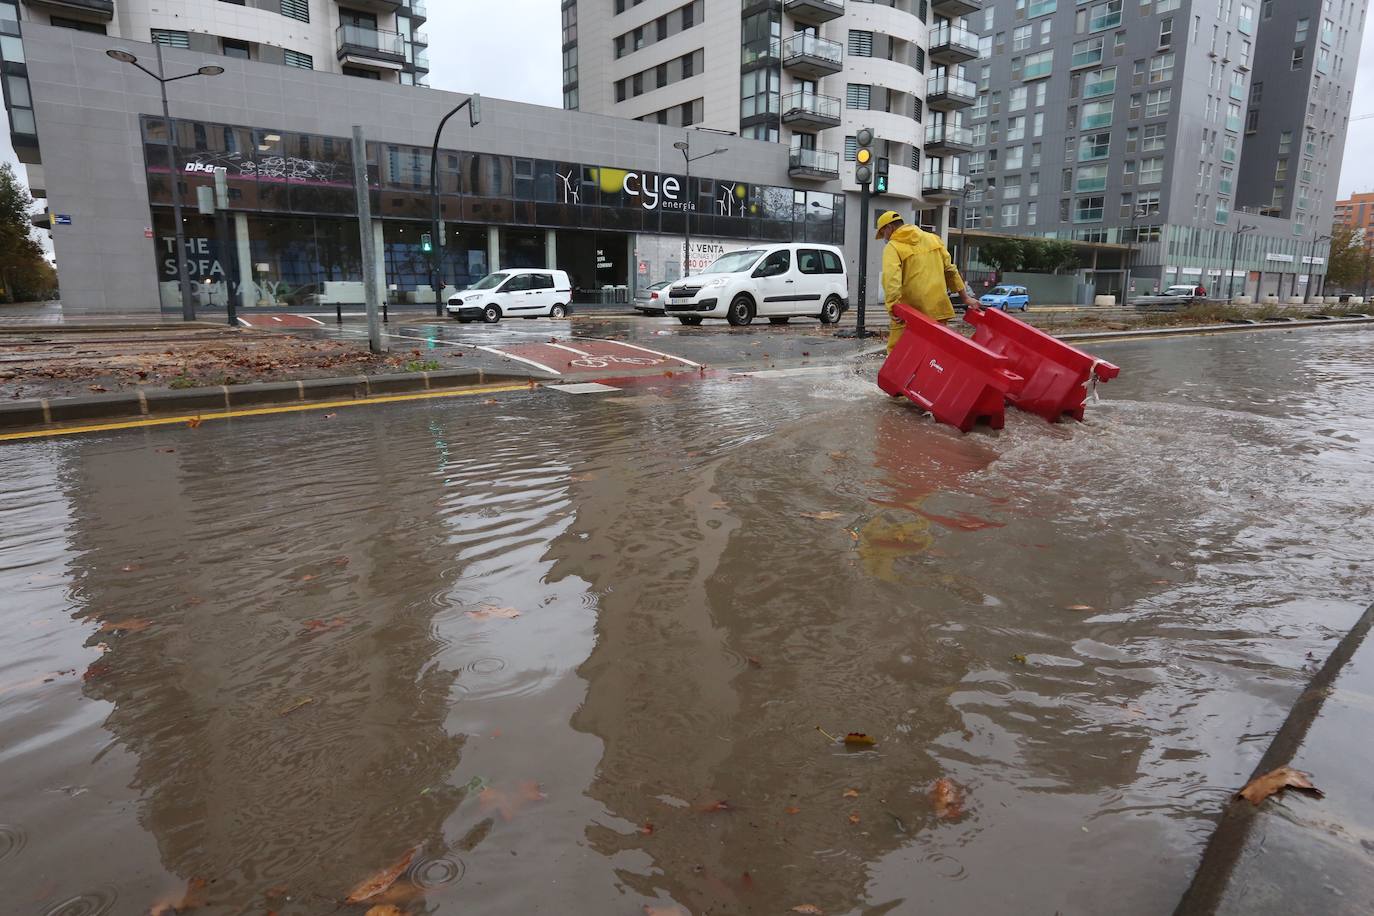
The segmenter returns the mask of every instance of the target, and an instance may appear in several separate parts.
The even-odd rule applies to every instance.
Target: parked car
[[[561,270],[525,269],[509,269],[489,274],[468,288],[449,297],[446,308],[450,316],[464,323],[480,319],[488,323],[498,322],[503,317],[536,318],[540,317],[563,318],[568,315],[572,292],[572,285],[568,274]]]
[[[766,317],[773,324],[782,324],[794,317],[815,317],[825,324],[836,324],[848,307],[848,280],[843,255],[838,248],[825,245],[794,243],[756,246],[723,254],[698,274],[676,281],[668,287],[665,302],[666,314],[677,315],[684,325],[698,325],[706,318],[724,318],[733,326],[749,325],[756,317]]]
[[[1006,311],[1015,310],[1026,311],[1030,303],[1029,293],[1026,287],[1013,285],[999,285],[980,297],[980,302],[985,308],[1000,309]]]
[[[1168,287],[1159,295],[1134,297],[1130,301],[1130,305],[1161,306],[1184,306],[1200,303],[1206,300],[1207,294],[1205,287],[1191,284],[1176,284]]]
[[[664,314],[664,303],[665,291],[672,281],[661,281],[637,290],[635,297],[634,308],[646,314],[660,315]]]

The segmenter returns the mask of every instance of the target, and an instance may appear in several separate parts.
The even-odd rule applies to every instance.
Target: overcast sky
[[[561,41],[559,0],[499,0],[493,3],[476,0],[430,0],[428,30],[432,87],[464,92],[477,91],[484,95],[553,106],[561,106]],[[1374,117],[1351,123],[1338,194],[1343,198],[1356,191],[1374,191]],[[1374,113],[1374,16],[1369,17],[1352,106],[1352,116]],[[7,128],[0,131],[0,158],[14,162]]]

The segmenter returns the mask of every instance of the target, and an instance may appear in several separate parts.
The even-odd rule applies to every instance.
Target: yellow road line
[[[183,424],[196,419],[203,421],[278,414],[428,399],[469,396],[527,390],[531,387],[527,384],[509,384],[427,391],[355,399],[306,402],[277,406],[159,417],[145,417],[117,422],[49,429],[40,429],[0,434],[0,442],[157,426]]]

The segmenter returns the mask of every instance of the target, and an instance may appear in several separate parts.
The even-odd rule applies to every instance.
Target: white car
[[[677,315],[684,325],[699,325],[704,318],[723,318],[735,326],[748,325],[757,317],[766,317],[773,324],[783,324],[793,317],[815,317],[825,324],[836,324],[848,306],[848,281],[842,252],[833,246],[803,243],[759,245],[725,254],[697,274],[672,283],[662,301],[667,315]]]
[[[503,317],[535,318],[540,317],[563,318],[568,315],[572,292],[571,280],[565,271],[538,269],[509,269],[489,274],[473,285],[449,297],[446,308],[449,315],[462,323],[480,319],[488,323],[498,322]]]

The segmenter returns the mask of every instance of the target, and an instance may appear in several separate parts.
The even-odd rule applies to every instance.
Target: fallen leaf
[[[206,889],[209,883],[203,878],[193,878],[188,881],[186,890],[179,895],[167,897],[154,903],[149,909],[149,916],[174,916],[205,905],[207,901]]]
[[[595,479],[595,475],[591,473],[585,473],[583,474],[576,474],[571,476],[570,479],[573,482],[588,482]]]
[[[844,792],[842,797],[847,798],[858,798],[860,795],[859,791],[851,788]]]
[[[328,420],[337,417],[337,413],[330,413],[323,415],[322,419]],[[394,906],[392,909],[395,910]],[[373,908],[376,909],[378,908]]]
[[[495,405],[499,402],[495,399],[488,398],[483,401],[483,405]]]
[[[858,825],[861,821],[860,815],[854,813],[849,816],[848,820],[851,825]]]
[[[313,580],[317,577],[312,574],[307,574],[300,577],[299,581],[304,582],[308,582]]]
[[[678,905],[672,904],[661,906],[646,904],[642,908],[645,916],[690,916],[690,912]]]
[[[840,513],[832,511],[823,511],[819,512],[806,512],[800,513],[801,517],[814,520],[827,521],[836,520],[842,517]]]
[[[872,746],[876,745],[876,740],[868,735],[861,733],[848,733],[844,739],[844,744],[848,746]]]
[[[194,429],[202,425],[203,421],[202,417],[193,417],[187,420],[187,427]]]
[[[823,911],[814,905],[810,904],[803,904],[792,908],[793,912],[801,914],[807,914],[807,916],[822,916]]]
[[[283,709],[279,712],[279,716],[285,716],[304,707],[313,703],[314,701],[313,697],[304,697],[291,705]]]
[[[947,777],[942,777],[936,781],[928,792],[936,817],[943,819],[955,819],[961,816],[963,812],[963,791],[960,787]]]
[[[138,632],[144,630],[151,626],[151,621],[135,618],[121,621],[105,621],[98,629],[97,633]]]
[[[753,656],[746,656],[746,661],[749,666],[753,668],[760,669],[763,667],[762,662],[757,658]]]
[[[1084,611],[1091,611],[1095,609],[1091,606],[1080,604],[1076,604],[1067,606],[1066,610],[1083,612]]]
[[[331,620],[314,619],[304,621],[303,625],[307,632],[322,632],[337,629],[346,625],[347,621],[341,617],[336,617]]]
[[[1251,780],[1236,796],[1243,798],[1258,806],[1266,799],[1286,788],[1293,788],[1313,793],[1319,798],[1324,797],[1324,793],[1310,782],[1310,774],[1284,766]]]
[[[466,615],[475,620],[502,619],[513,619],[519,617],[520,613],[517,609],[509,607],[483,607],[475,611],[468,611]]]
[[[125,565],[120,568],[120,571],[128,573],[129,572],[136,572],[142,570],[143,566],[141,564],[131,563]]]
[[[360,903],[376,896],[389,888],[408,868],[415,854],[415,850],[411,849],[397,862],[388,868],[369,877],[354,888],[347,896],[344,902],[349,904]]]
[[[734,811],[733,807],[727,800],[716,800],[718,801],[708,802],[698,806],[697,810],[702,813],[725,812]]]
[[[654,824],[647,822],[639,828],[639,832],[643,835],[652,835],[654,831]]]
[[[89,385],[87,388],[93,392],[102,393],[107,392],[107,390],[104,386],[98,385]]]
[[[1010,655],[1009,658],[1012,662],[1022,665],[1027,665],[1028,663],[1027,657],[1023,654],[1017,654]]]
[[[841,461],[848,459],[850,455],[846,452],[840,451],[834,451],[829,453],[830,460]]]
[[[333,565],[340,568],[347,567],[350,562],[350,558],[345,556],[340,556],[331,561]]]
[[[404,911],[393,905],[389,904],[383,904],[371,907],[366,911],[365,916],[405,916]]]
[[[723,501],[718,501],[712,504],[711,508],[715,510],[728,510],[729,508],[728,504]]]
[[[160,453],[164,453],[168,454],[177,452],[175,448],[159,448],[155,450]]]

